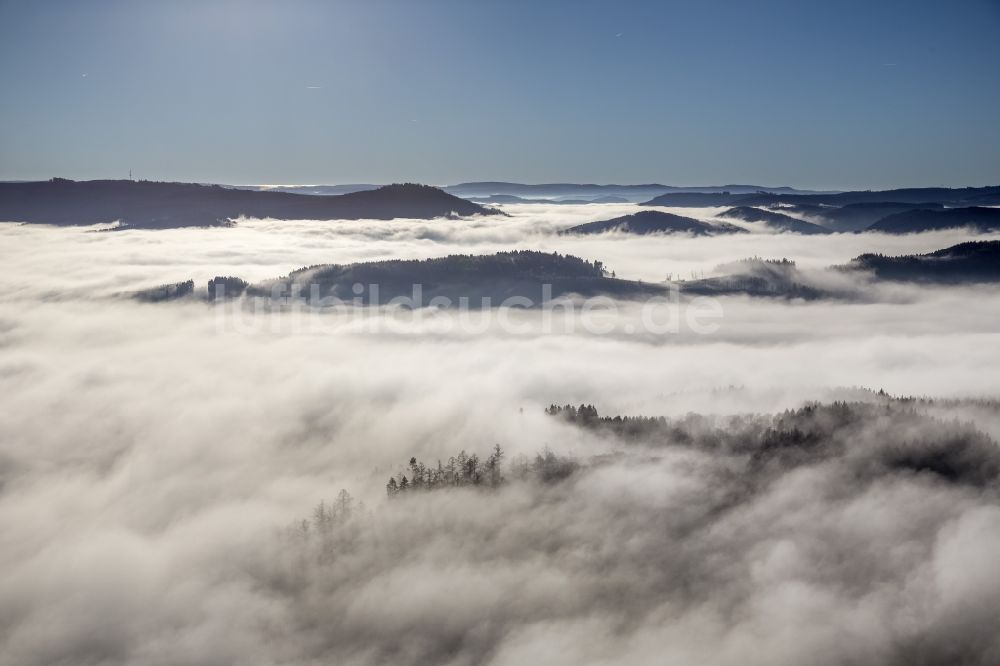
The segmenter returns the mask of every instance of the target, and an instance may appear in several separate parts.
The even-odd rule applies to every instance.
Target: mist
[[[0,224],[3,243],[0,254],[7,268],[5,278],[25,291],[59,289],[92,296],[190,278],[200,283],[216,275],[235,274],[252,281],[274,277],[307,265],[401,258],[431,258],[455,253],[482,254],[521,248],[574,254],[586,259],[598,259],[621,277],[659,282],[669,275],[682,278],[712,273],[718,265],[749,257],[790,258],[803,268],[821,268],[844,263],[866,251],[895,255],[927,252],[965,241],[997,239],[1000,234],[971,235],[962,229],[906,235],[866,234],[833,234],[823,237],[768,233],[758,224],[739,224],[757,233],[709,237],[677,235],[648,236],[638,240],[618,233],[592,236],[558,236],[552,232],[579,224],[633,213],[646,208],[629,204],[556,205],[524,204],[501,207],[510,217],[423,220],[291,221],[240,219],[234,228],[174,229],[155,234],[140,230],[98,232],[99,227],[56,228],[43,225]],[[708,221],[724,209],[656,208]],[[87,261],[72,261],[82,252]],[[60,276],[52,275],[58,265]]]
[[[303,319],[200,302],[139,303],[122,295],[157,284],[227,275],[262,281],[308,265],[531,248],[600,259],[620,277],[652,281],[712,273],[721,264],[749,256],[788,257],[807,270],[842,264],[864,251],[909,255],[972,239],[962,230],[911,235],[837,234],[821,237],[755,232],[728,237],[565,237],[557,229],[636,211],[632,204],[504,206],[510,217],[342,222],[240,220],[234,228],[106,232],[89,229],[0,224],[0,442],[0,663],[214,663],[687,664],[997,663],[1000,647],[991,629],[1000,600],[1000,509],[996,477],[974,482],[907,470],[872,473],[883,444],[913,447],[919,432],[981,433],[994,448],[1000,432],[996,406],[971,400],[995,397],[1000,361],[995,352],[1000,297],[992,287],[885,286],[868,302],[808,302],[735,296],[717,298],[723,314],[712,333],[645,331],[639,302],[619,302],[607,312],[607,332],[546,328],[542,313],[526,309],[472,331],[452,311],[312,315]],[[595,404],[603,415],[712,415],[724,431],[733,415],[772,414],[834,399],[880,405],[884,399],[866,389],[938,399],[908,415],[867,417],[845,450],[756,469],[741,455],[683,446],[628,445],[608,432],[578,428],[543,413],[549,404]],[[497,443],[513,458],[548,450],[577,462],[580,470],[558,485],[514,480],[491,492],[463,488],[387,501],[385,483],[414,457],[432,462],[466,451],[484,456]],[[344,489],[362,503],[327,538],[297,539],[287,529]],[[712,217],[714,209],[676,209],[679,214]]]

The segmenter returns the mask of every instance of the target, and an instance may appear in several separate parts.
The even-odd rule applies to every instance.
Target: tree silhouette
[[[353,508],[353,498],[346,489],[342,489],[337,497],[335,508],[338,518],[345,520],[350,518]]]

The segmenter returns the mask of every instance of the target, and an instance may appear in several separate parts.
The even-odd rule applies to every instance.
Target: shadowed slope
[[[514,305],[532,306],[541,304],[545,298],[573,294],[584,296],[607,295],[629,298],[664,294],[662,286],[608,277],[601,261],[590,262],[574,256],[532,251],[513,251],[487,255],[458,255],[422,260],[392,260],[341,265],[322,265],[300,269],[281,279],[269,281],[250,287],[248,293],[255,296],[290,296],[311,300],[315,298],[369,305],[385,304],[394,299],[405,299],[402,305],[460,305],[460,299],[468,299],[468,306],[475,308],[496,306],[508,298],[526,299],[531,302],[510,303]]]
[[[665,233],[686,233],[696,235],[706,235],[740,233],[747,233],[745,229],[726,223],[711,224],[696,219],[659,211],[642,211],[637,213],[606,220],[578,225],[562,231],[561,234],[597,234],[609,232],[617,232],[642,235]]]
[[[951,209],[922,209],[906,211],[886,216],[870,226],[869,230],[890,233],[910,233],[953,228],[972,227],[982,232],[1000,230],[1000,208],[968,207]]]
[[[226,226],[230,220],[241,216],[282,219],[374,219],[413,218],[428,219],[451,215],[498,214],[498,212],[453,196],[433,187],[411,184],[390,185],[376,189],[335,196],[313,196],[271,191],[253,191],[210,185],[140,181],[76,181],[54,179],[46,182],[0,183],[0,220],[61,225],[87,225],[120,221],[124,227],[158,229],[197,226]]]
[[[886,256],[879,254],[865,254],[853,259],[848,268],[872,271],[879,279],[914,282],[941,283],[960,283],[993,282],[1000,280],[1000,241],[985,241],[964,243],[923,255]]]
[[[762,222],[772,229],[801,234],[829,234],[830,230],[818,225],[781,213],[750,207],[742,206],[729,209],[718,216],[732,218],[750,222]]]

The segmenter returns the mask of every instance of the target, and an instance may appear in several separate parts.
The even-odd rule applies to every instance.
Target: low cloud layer
[[[342,221],[338,222],[243,220],[234,228],[111,232],[97,233],[87,228],[58,228],[39,225],[0,224],[0,255],[4,262],[6,280],[31,297],[51,297],[65,291],[104,295],[120,290],[192,278],[201,283],[218,274],[235,274],[252,281],[275,277],[306,265],[400,258],[425,258],[457,253],[488,253],[512,249],[533,249],[573,254],[589,260],[598,259],[623,278],[658,281],[712,274],[718,265],[753,256],[795,259],[801,268],[820,268],[843,263],[867,251],[895,255],[927,252],[970,240],[997,239],[1000,235],[970,235],[961,229],[910,235],[860,234],[835,234],[823,237],[765,233],[760,225],[742,223],[758,233],[716,237],[599,235],[578,237],[553,235],[554,230],[631,213],[644,209],[630,204],[572,205],[520,205],[503,207],[511,216],[448,220]],[[708,219],[723,209],[662,208],[672,213]]]
[[[619,304],[610,334],[544,333],[538,312],[515,313],[525,332],[514,334],[495,326],[471,335],[440,312],[421,319],[383,317],[374,327],[343,317],[320,328],[234,329],[216,308],[199,303],[141,304],[111,296],[158,283],[228,274],[259,281],[311,264],[526,248],[556,250],[604,261],[621,276],[657,280],[749,256],[786,256],[809,268],[841,263],[862,252],[919,253],[970,239],[958,231],[909,236],[748,234],[730,238],[564,238],[548,231],[635,210],[629,206],[508,206],[513,217],[465,221],[336,223],[245,221],[233,229],[95,233],[86,230],[0,225],[0,442],[0,662],[7,663],[549,663],[995,663],[1000,657],[989,626],[1000,599],[995,563],[1000,558],[998,490],[900,474],[861,484],[837,461],[790,468],[745,502],[716,515],[738,461],[691,449],[633,450],[556,487],[512,484],[497,493],[443,492],[387,504],[384,481],[412,456],[434,461],[464,449],[482,454],[498,442],[514,457],[544,448],[584,460],[623,448],[612,438],[562,424],[541,411],[551,402],[596,403],[605,414],[770,413],[816,400],[866,396],[851,387],[884,388],[893,393],[962,397],[991,395],[1000,369],[995,321],[1000,296],[985,288],[902,289],[885,303],[810,303],[724,298],[720,327],[713,335],[636,333],[637,305]],[[344,487],[369,508],[342,531],[330,558],[289,540],[283,529]],[[996,440],[1000,422],[991,406],[933,407],[935,416],[967,420]]]

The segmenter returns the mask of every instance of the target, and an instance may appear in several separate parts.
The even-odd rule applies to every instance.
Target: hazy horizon
[[[333,186],[368,185],[380,186],[404,183],[415,183],[444,188],[473,183],[500,183],[532,186],[553,185],[583,185],[603,187],[615,186],[630,187],[658,185],[671,188],[688,189],[753,186],[770,189],[787,188],[808,192],[827,192],[938,188],[968,188],[1000,186],[1000,177],[995,181],[987,181],[954,185],[935,183],[904,184],[887,188],[872,188],[804,187],[788,183],[728,182],[691,183],[645,181],[623,182],[600,182],[593,180],[567,181],[540,181],[506,180],[494,178],[470,179],[436,183],[403,178],[395,180],[376,182],[350,178],[335,182],[244,182],[198,181],[187,179],[171,180],[145,177],[141,174],[132,174],[132,181],[170,182],[247,187],[274,188],[293,187],[299,188]],[[0,182],[41,182],[56,178],[80,181],[95,180],[130,180],[129,175],[91,178],[71,178],[58,174],[41,178],[0,178]]]

